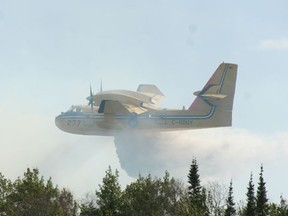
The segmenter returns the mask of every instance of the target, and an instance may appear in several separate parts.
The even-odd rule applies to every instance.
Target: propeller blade
[[[94,99],[92,89],[91,84],[90,87],[90,94],[87,98],[88,102],[89,100],[88,105],[91,106],[91,110],[93,113]]]
[[[90,97],[93,97],[92,88],[90,83]]]

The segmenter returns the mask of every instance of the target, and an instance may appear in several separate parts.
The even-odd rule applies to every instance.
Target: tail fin
[[[223,126],[230,126],[232,121],[232,116],[233,104],[235,89],[237,73],[237,64],[222,63],[217,69],[201,91],[198,91],[194,93],[197,97],[188,109],[202,114],[211,112],[211,121],[207,122],[209,124]]]

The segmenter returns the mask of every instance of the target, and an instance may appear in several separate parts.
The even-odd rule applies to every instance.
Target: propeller
[[[87,99],[89,102],[88,101],[88,106],[91,106],[91,110],[93,113],[94,99],[92,91],[92,88],[90,84],[90,94],[87,98]]]

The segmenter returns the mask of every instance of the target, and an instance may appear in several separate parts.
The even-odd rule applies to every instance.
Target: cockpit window
[[[72,113],[70,112],[77,113],[82,112],[82,108],[77,106],[71,106],[67,112]]]

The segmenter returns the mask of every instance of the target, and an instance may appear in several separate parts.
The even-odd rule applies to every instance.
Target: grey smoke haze
[[[215,181],[228,183],[232,178],[237,187],[236,192],[239,196],[244,197],[243,190],[246,188],[249,178],[250,171],[254,173],[254,179],[257,183],[260,164],[264,164],[266,180],[273,185],[272,192],[279,191],[279,195],[288,189],[285,185],[279,186],[277,183],[281,174],[281,169],[286,169],[288,149],[288,134],[284,133],[271,136],[262,136],[255,134],[243,129],[223,128],[218,129],[211,129],[164,133],[160,134],[146,133],[136,133],[122,134],[115,137],[115,143],[116,149],[122,169],[126,171],[129,176],[136,177],[140,174],[145,176],[149,173],[159,177],[163,176],[165,170],[168,170],[173,176],[182,180],[186,181],[192,158],[196,156],[199,166],[199,172],[203,182]]]
[[[141,174],[143,176],[150,174],[158,176],[163,174],[163,169],[168,168],[166,162],[167,164],[166,152],[163,143],[165,140],[161,135],[157,134],[149,133],[144,133],[128,132],[126,133],[116,135],[114,140],[117,153],[120,162],[121,168],[125,170],[129,176],[136,178]]]
[[[211,130],[179,132],[159,133],[146,133],[132,132],[117,135],[115,138],[115,144],[118,157],[122,168],[126,170],[127,174],[133,177],[138,177],[140,174],[145,176],[150,173],[157,176],[162,175],[167,169],[181,178],[188,172],[190,162],[195,156],[203,168],[201,170],[204,175],[210,177],[217,176],[221,171],[222,161],[224,157],[228,157],[232,155],[237,146],[233,146],[234,142],[226,133],[228,132],[222,129],[213,129]]]

